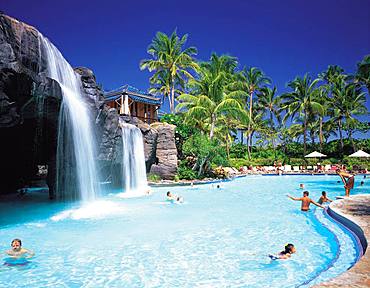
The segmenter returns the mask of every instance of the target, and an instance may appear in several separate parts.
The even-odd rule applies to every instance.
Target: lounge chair
[[[293,171],[296,172],[301,172],[300,168],[298,167],[300,166],[293,166]]]
[[[284,165],[284,172],[292,172],[292,166],[290,165]]]

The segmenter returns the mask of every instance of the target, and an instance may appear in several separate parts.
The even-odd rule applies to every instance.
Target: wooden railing
[[[144,117],[136,115],[130,114],[131,115],[125,114],[124,115],[123,113],[119,115],[123,115],[133,117],[139,118],[139,119],[148,124],[155,123],[153,122],[157,122],[159,121],[158,118],[152,118]]]

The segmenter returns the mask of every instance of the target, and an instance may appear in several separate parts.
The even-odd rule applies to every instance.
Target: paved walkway
[[[336,212],[338,212],[357,224],[363,230],[369,246],[363,257],[349,270],[329,281],[313,286],[316,288],[320,287],[333,288],[341,288],[345,287],[352,288],[357,288],[370,287],[370,195],[356,195],[349,198],[333,202],[330,207]]]

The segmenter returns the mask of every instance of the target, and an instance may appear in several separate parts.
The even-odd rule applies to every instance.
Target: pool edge
[[[353,233],[356,236],[360,250],[362,247],[362,252],[356,263],[345,272],[332,279],[313,286],[314,288],[323,287],[370,287],[370,254],[367,248],[368,244],[368,240],[370,237],[370,195],[362,194],[334,201],[330,204],[328,210],[328,214],[336,221],[340,223]]]

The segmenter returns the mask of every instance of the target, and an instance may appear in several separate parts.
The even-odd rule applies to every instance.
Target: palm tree
[[[177,111],[186,110],[185,117],[188,122],[195,121],[202,121],[209,124],[208,127],[210,140],[214,137],[215,126],[219,117],[223,116],[241,120],[246,122],[247,116],[242,105],[242,100],[245,96],[245,92],[233,88],[237,79],[236,74],[237,58],[226,55],[218,56],[213,53],[209,62],[200,63],[199,75],[199,79],[190,79],[189,84],[190,94],[181,94],[178,98],[180,102],[177,106]]]
[[[315,94],[313,95],[316,102],[317,102],[321,105],[323,109],[318,112],[316,116],[318,117],[319,125],[318,124],[319,134],[320,152],[322,152],[324,139],[323,131],[324,121],[324,117],[328,115],[328,112],[330,103],[330,99],[328,96],[330,89],[331,88],[327,85],[322,85],[317,89]]]
[[[281,99],[282,98],[276,97],[276,86],[272,89],[268,87],[264,87],[260,89],[260,93],[257,94],[258,98],[258,106],[259,106],[264,109],[259,110],[263,113],[263,114],[267,112],[269,113],[268,118],[269,116],[269,123],[271,131],[269,132],[274,133],[275,132],[274,115],[278,123],[280,123],[280,112],[279,108]],[[275,148],[274,137],[272,137],[271,140],[272,147]]]
[[[369,114],[365,105],[366,101],[366,97],[364,92],[360,92],[362,91],[355,84],[351,83],[346,86],[346,99],[344,113],[344,117],[346,121],[347,133],[352,145],[354,152],[356,148],[353,138],[353,132],[356,126],[357,119],[352,116],[356,115],[360,115]]]
[[[197,49],[194,47],[183,48],[189,36],[186,34],[180,38],[175,30],[170,36],[158,31],[148,48],[147,51],[152,57],[152,59],[144,59],[140,61],[140,70],[148,69],[150,72],[155,71],[154,75],[150,79],[150,83],[157,88],[153,91],[164,93],[165,97],[169,98],[169,101],[171,113],[174,113],[175,103],[175,97],[177,86],[183,87],[187,79],[193,78],[193,76],[188,70],[192,69],[196,71],[199,68],[196,62],[194,61],[193,56],[197,54]]]
[[[359,82],[364,84],[367,88],[369,94],[370,92],[370,55],[366,55],[361,62],[357,64],[357,72],[355,76],[355,77]]]
[[[288,87],[290,87],[294,91],[282,95],[282,104],[281,108],[286,111],[286,115],[284,117],[284,123],[290,116],[293,120],[294,117],[302,115],[303,117],[303,128],[304,154],[306,154],[307,146],[307,127],[309,115],[313,113],[319,112],[323,115],[323,108],[321,104],[314,100],[314,94],[318,92],[316,92],[316,86],[319,80],[320,79],[316,79],[312,80],[306,73],[303,78],[297,77],[292,81],[288,83]]]
[[[241,78],[244,83],[246,87],[246,90],[249,96],[249,118],[252,119],[253,117],[252,112],[253,114],[253,99],[254,93],[272,82],[270,79],[266,77],[262,71],[256,67],[252,67],[250,68],[245,68],[242,72]],[[250,159],[252,141],[251,124],[248,124],[247,150],[248,154],[248,159]]]

